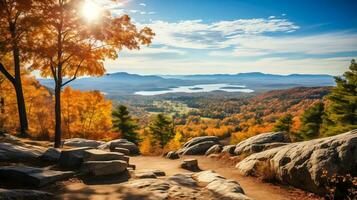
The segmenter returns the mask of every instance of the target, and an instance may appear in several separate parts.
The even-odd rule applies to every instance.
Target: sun
[[[83,5],[81,11],[82,16],[89,22],[95,21],[99,19],[101,11],[101,7],[93,1],[91,0],[86,0]]]

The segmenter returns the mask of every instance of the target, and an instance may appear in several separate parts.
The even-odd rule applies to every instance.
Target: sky
[[[152,43],[149,47],[143,47],[138,51],[123,50],[116,61],[109,60],[105,61],[106,70],[110,73],[119,71],[140,74],[176,74],[220,74],[227,73],[232,74],[246,72],[259,72],[277,74],[322,74],[341,75],[349,66],[351,59],[357,58],[357,0],[227,0],[122,0],[117,3],[107,0],[95,0],[99,4],[111,10],[114,15],[129,14],[134,22],[139,27],[149,26],[156,34]]]

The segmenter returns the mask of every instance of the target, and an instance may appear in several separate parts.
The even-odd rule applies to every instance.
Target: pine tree
[[[328,136],[337,134],[345,132],[357,128],[357,63],[353,59],[349,68],[350,70],[345,72],[342,77],[335,77],[336,87],[334,87],[331,93],[327,96],[328,102],[325,109],[326,115],[323,122],[324,134]]]
[[[168,117],[162,114],[158,114],[152,123],[149,127],[149,128],[154,140],[158,141],[162,149],[174,136],[174,127],[171,119]]]
[[[324,111],[324,104],[321,102],[319,102],[309,108],[304,112],[300,118],[301,123],[301,127],[299,133],[304,139],[311,139],[316,138],[318,137],[320,133],[320,129],[322,122]]]
[[[289,133],[291,129],[293,121],[292,122],[293,116],[290,114],[286,114],[288,115],[285,115],[278,119],[274,127],[274,131],[283,131]]]
[[[139,128],[136,121],[130,116],[129,111],[128,111],[126,106],[122,105],[120,105],[112,112],[113,118],[113,125],[114,129],[118,131],[122,134],[124,138],[136,144],[138,144],[141,140],[137,131],[138,131]]]

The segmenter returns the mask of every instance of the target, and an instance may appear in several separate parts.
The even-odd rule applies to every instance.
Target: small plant
[[[357,177],[352,177],[350,174],[342,175],[333,174],[332,176],[329,176],[327,171],[325,170],[323,173],[322,177],[325,178],[326,182],[325,181],[325,186],[327,193],[325,197],[326,200],[353,200],[357,199]]]

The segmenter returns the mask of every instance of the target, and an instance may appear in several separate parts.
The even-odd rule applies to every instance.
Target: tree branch
[[[1,62],[0,64],[0,70],[11,83],[14,84],[15,83],[15,79],[5,68]]]
[[[77,66],[77,68],[74,75],[73,74],[73,78],[70,79],[61,85],[61,87],[63,87],[69,83],[73,81],[77,78],[77,74],[81,65],[84,60],[83,58],[81,61]]]

